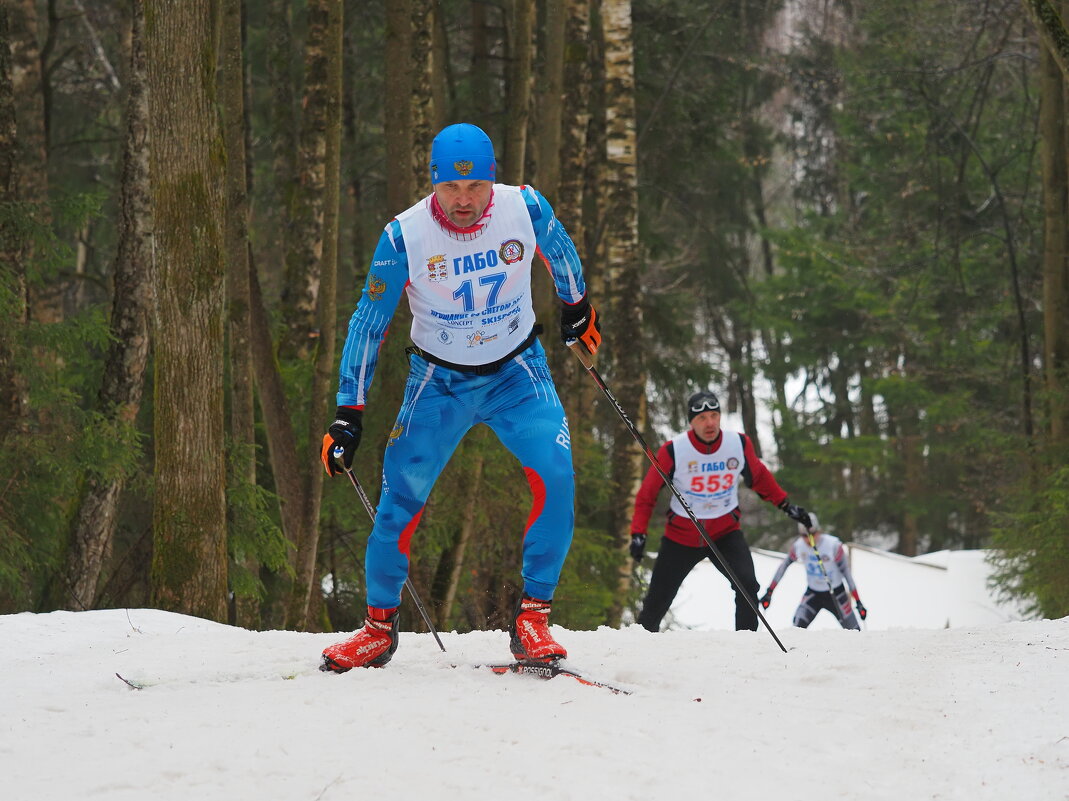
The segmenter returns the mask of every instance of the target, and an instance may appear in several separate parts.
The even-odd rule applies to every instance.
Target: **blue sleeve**
[[[337,405],[363,407],[371,384],[383,340],[409,278],[407,257],[399,224],[394,219],[384,230],[377,245],[369,272],[357,307],[350,320],[341,359]]]
[[[562,223],[557,219],[549,202],[533,187],[525,186],[521,190],[532,220],[539,252],[547,265],[558,296],[564,303],[572,305],[582,300],[586,293],[581,261],[575,246]]]

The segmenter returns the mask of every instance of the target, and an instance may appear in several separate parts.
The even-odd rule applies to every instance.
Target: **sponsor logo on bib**
[[[522,260],[524,253],[524,248],[523,243],[515,239],[504,241],[499,250],[500,259],[507,264],[512,264]]]
[[[433,282],[439,282],[447,279],[447,269],[446,258],[444,254],[439,254],[431,257],[427,260],[427,267],[429,280]]]

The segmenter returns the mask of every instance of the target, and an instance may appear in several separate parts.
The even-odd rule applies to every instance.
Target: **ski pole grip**
[[[583,344],[577,339],[568,339],[565,344],[575,353],[585,368],[589,370],[593,367],[593,357]]]
[[[332,452],[332,457],[339,468],[349,472],[350,468],[345,467],[343,459],[344,459],[344,448],[336,445]]]

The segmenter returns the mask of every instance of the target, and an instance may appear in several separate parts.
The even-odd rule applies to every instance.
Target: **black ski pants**
[[[860,630],[860,626],[852,608],[851,602],[844,585],[840,584],[834,591],[835,601],[832,600],[832,593],[827,590],[819,591],[807,587],[806,591],[794,615],[793,625],[802,628],[807,628],[822,608],[826,609],[837,618],[844,629]],[[835,611],[837,602],[839,611]]]
[[[709,558],[723,575],[728,576],[707,546],[693,547],[682,545],[663,536],[652,574],[650,584],[638,621],[648,631],[657,632],[681,585],[692,569],[704,558]],[[739,580],[755,604],[759,587],[749,547],[741,530],[735,530],[713,542],[720,556]],[[735,589],[735,630],[757,630],[759,617],[743,595]]]

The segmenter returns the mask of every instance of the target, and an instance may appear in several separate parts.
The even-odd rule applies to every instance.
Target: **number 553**
[[[715,474],[704,476],[693,476],[691,479],[691,491],[697,493],[707,493],[716,492],[723,489],[728,489],[733,485],[734,475],[729,473],[725,475]]]

